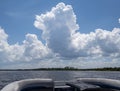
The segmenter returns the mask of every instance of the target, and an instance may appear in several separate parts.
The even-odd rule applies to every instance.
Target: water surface
[[[75,79],[80,77],[81,78],[89,77],[94,78],[104,78],[115,79],[120,80],[120,72],[118,71],[0,71],[0,89],[4,87],[6,85],[14,81],[25,79],[36,78],[52,78],[52,79],[57,81],[66,80],[70,80]]]

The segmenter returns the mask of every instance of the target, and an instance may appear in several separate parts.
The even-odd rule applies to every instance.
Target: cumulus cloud
[[[120,17],[118,20],[120,24]]]
[[[96,39],[97,43],[100,47],[103,53],[102,55],[107,56],[111,56],[115,57],[120,56],[120,47],[119,49],[120,43],[120,28],[114,28],[111,32],[109,31],[103,30],[99,29],[101,30],[96,30]]]
[[[38,40],[37,36],[34,34],[27,34],[26,36],[26,40],[23,41],[24,50],[23,57],[24,55],[23,59],[29,61],[34,60],[38,60],[39,59],[40,61],[41,57],[43,60],[43,58],[48,56],[50,51],[46,46],[42,44],[42,42]]]
[[[120,56],[120,47],[119,49],[120,43],[120,28],[115,28],[111,31],[109,31],[101,29],[96,29],[95,32],[91,32],[90,34],[82,34],[78,33],[74,34],[72,40],[72,44],[78,52],[86,55],[87,56],[108,56],[115,57]],[[81,56],[80,54],[79,56]]]
[[[22,50],[21,46],[17,45],[19,44],[9,45],[7,40],[8,36],[1,27],[0,29],[0,60],[3,61],[11,61],[15,60],[19,58],[22,52]],[[19,53],[20,53],[20,54],[19,55]]]
[[[45,40],[48,47],[55,53],[56,53],[62,57],[69,58],[85,57],[94,56],[110,56],[115,57],[120,56],[120,47],[119,49],[120,43],[120,28],[115,28],[111,31],[109,31],[101,29],[96,29],[95,32],[92,32],[88,34],[83,34],[77,31],[78,29],[79,31],[79,26],[76,22],[76,16],[71,5],[66,5],[63,3],[59,3],[48,12],[44,14],[38,15],[36,15],[36,19],[34,23],[35,27],[42,30],[43,31],[42,36],[44,40]]]
[[[63,57],[72,57],[77,55],[75,54],[73,49],[70,45],[71,41],[71,37],[74,32],[79,29],[79,27],[76,23],[76,17],[73,11],[73,9],[71,5],[66,5],[63,3],[59,3],[59,4],[52,8],[50,12],[48,12],[45,14],[38,15],[36,16],[36,20],[34,24],[36,28],[43,30],[43,35],[42,33],[43,40],[44,38],[46,42],[48,47],[51,49],[52,49],[53,52],[58,54]],[[74,52],[71,52],[72,51]]]
[[[17,43],[12,45],[8,44],[7,37],[8,39],[8,36],[1,27],[0,30],[0,60],[3,61],[12,61],[10,62],[17,61],[30,61],[43,59],[45,57],[49,57],[50,51],[46,46],[42,44],[42,42],[38,40],[37,36],[34,34],[28,34],[27,33],[26,38],[21,45]]]
[[[104,67],[108,65],[113,66],[120,65],[118,59],[119,61],[120,55],[120,28],[115,28],[111,31],[101,29],[97,29],[94,31],[87,34],[80,33],[79,26],[77,23],[77,19],[75,14],[71,5],[66,5],[63,3],[59,3],[48,12],[45,13],[40,15],[36,15],[36,19],[34,23],[34,26],[39,29],[42,30],[42,37],[45,41],[45,43],[42,43],[37,37],[37,35],[33,34],[26,34],[25,39],[21,44],[18,43],[10,45],[7,40],[9,36],[5,33],[4,29],[0,28],[0,61],[7,62],[16,62],[16,67],[20,67],[24,67],[25,65],[31,68],[34,66],[35,67],[58,67],[57,63],[58,65],[59,63],[59,67],[69,66],[80,67],[84,68],[87,67],[92,67],[94,63],[96,66],[93,67]],[[10,65],[11,68],[15,67]],[[119,21],[120,23],[120,18]]]
[[[2,60],[6,59],[7,50],[8,46],[7,40],[8,36],[0,26],[0,60]]]

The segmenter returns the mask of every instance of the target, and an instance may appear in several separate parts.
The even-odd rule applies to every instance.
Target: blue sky
[[[118,19],[120,15],[119,8],[120,10],[120,4],[119,6],[120,1],[118,0],[112,1],[114,0],[94,0],[90,1],[86,0],[52,0],[54,1],[48,0],[36,0],[38,1],[30,0],[25,0],[27,1],[21,0],[10,0],[12,1],[6,0],[1,0],[0,3],[0,26],[4,28],[7,34],[8,32],[9,36],[9,42],[12,43],[20,42],[24,39],[24,35],[27,33],[31,33],[40,34],[40,31],[36,31],[38,30],[33,26],[33,23],[35,19],[35,15],[39,14],[44,13],[49,10],[58,3],[60,2],[64,2],[65,4],[69,4],[73,6],[74,11],[77,17],[77,22],[80,26],[80,32],[84,33],[88,33],[95,30],[95,29],[100,28],[104,29],[111,30],[115,27],[119,27],[118,20]]]
[[[69,0],[0,0],[0,25],[1,27],[8,36],[6,45],[7,44],[14,49],[14,45],[16,44],[17,46],[18,47],[25,46],[25,43],[28,43],[30,37],[31,38],[35,38],[36,35],[38,37],[34,40],[38,43],[39,41],[40,46],[45,47],[42,51],[46,50],[46,48],[50,49],[52,52],[48,53],[49,56],[42,58],[37,57],[39,58],[33,60],[27,63],[23,61],[14,61],[14,59],[8,61],[3,58],[4,59],[1,59],[0,65],[4,66],[8,64],[12,65],[8,68],[14,68],[13,64],[21,63],[22,66],[19,67],[21,67],[25,64],[29,64],[29,65],[34,62],[34,60],[48,60],[50,57],[50,60],[54,60],[58,59],[60,60],[58,63],[62,61],[60,64],[65,66],[71,63],[65,60],[63,59],[69,59],[65,57],[69,57],[71,61],[72,64],[73,60],[81,60],[81,56],[85,60],[87,60],[84,64],[87,64],[87,68],[92,66],[88,65],[87,63],[88,56],[84,57],[86,54],[85,52],[81,52],[83,49],[77,47],[82,46],[80,45],[81,41],[76,39],[82,38],[81,39],[87,38],[85,37],[81,37],[83,35],[80,34],[87,34],[91,36],[89,32],[95,32],[93,33],[97,34],[96,29],[103,29],[100,31],[106,30],[110,32],[110,33],[107,32],[110,37],[114,28],[119,28],[120,25],[118,20],[120,17],[120,4],[119,6],[120,0]],[[34,24],[35,20],[41,23],[40,21],[36,19],[36,15],[39,15],[41,18],[41,14],[46,14],[46,12],[51,12],[51,8],[56,6],[56,5],[61,2],[62,2],[66,5],[71,5],[73,13],[70,14],[76,15],[76,24],[78,24],[80,28],[75,28],[77,29],[71,28],[76,31],[74,32],[79,32],[79,34],[76,34],[77,38],[73,36],[72,35],[73,40],[69,41],[66,39],[65,41],[61,40],[54,40],[53,38],[59,38],[55,36],[52,38],[51,36],[46,37],[44,36],[43,31],[46,33],[47,30],[45,30]],[[115,48],[109,49],[103,52],[105,48],[101,47],[101,42],[94,47],[100,46],[101,53],[103,53],[101,59],[104,59],[111,58],[111,56],[103,57],[105,55],[117,55],[113,50]],[[75,48],[71,47],[79,52],[76,55],[74,52],[71,54],[67,54],[72,51],[68,49],[66,49],[66,45],[71,45],[64,42],[70,42],[74,43]],[[56,42],[60,41],[63,45],[57,45],[52,42]],[[113,63],[109,62],[108,63],[104,63],[103,66],[106,66]],[[111,46],[112,45],[119,45],[119,43],[117,44],[110,41]],[[2,55],[6,55],[11,54],[13,53],[10,53],[6,54],[2,52],[0,54]],[[61,33],[62,34],[64,35],[64,31],[63,33],[56,32],[53,34],[59,33],[59,37]],[[106,52],[108,52],[109,51],[114,54],[106,54]],[[42,63],[46,65],[48,61],[40,63],[41,65]],[[61,52],[61,51],[64,47],[65,52]],[[70,36],[66,34],[63,38]],[[120,66],[120,65],[116,63],[114,66]],[[112,59],[117,60],[119,59],[115,57]],[[74,66],[78,67],[80,67],[75,64]],[[47,26],[44,22],[44,24],[46,28]],[[55,58],[57,54],[59,57]],[[60,29],[63,29],[67,27],[64,27]],[[105,40],[105,41],[109,40],[109,38]],[[76,43],[76,41],[80,42],[80,43]],[[76,57],[76,59],[70,57]],[[37,62],[35,61],[35,66],[38,61]],[[93,61],[95,62],[97,60],[96,59]],[[108,46],[104,45],[102,45],[106,47]],[[42,67],[38,65],[37,67]],[[55,47],[55,46],[59,46],[60,47]],[[51,58],[50,54],[51,55],[53,56]],[[82,65],[81,61],[79,61],[81,64]],[[90,61],[91,64],[93,62],[91,61]],[[105,32],[103,32],[104,36]],[[14,52],[13,56],[15,56]],[[31,53],[29,56],[31,57]],[[46,39],[49,38],[50,40]],[[20,44],[17,44],[15,43],[19,43]],[[95,58],[90,59],[92,60]],[[81,35],[81,36],[79,36],[77,35]],[[23,60],[25,60],[24,57]],[[98,66],[101,67],[103,67],[102,66]],[[41,38],[44,37],[46,38]],[[23,50],[24,51],[27,49]],[[119,54],[120,50],[118,53]],[[83,56],[80,55],[85,55]],[[84,65],[83,68],[85,67]]]

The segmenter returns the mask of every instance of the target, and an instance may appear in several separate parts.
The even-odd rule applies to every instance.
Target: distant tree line
[[[98,68],[84,69],[83,69],[72,67],[67,66],[63,68],[44,68],[32,69],[35,70],[67,70],[70,71],[68,70],[73,71],[120,71],[120,67],[110,67]]]
[[[42,68],[28,69],[0,69],[0,71],[65,71],[63,70],[68,71],[120,71],[120,67],[110,67],[98,68],[84,69],[77,68],[73,67],[65,66],[67,67],[59,68]]]
[[[35,70],[80,70],[77,68],[67,66],[63,68],[42,68],[32,69]]]
[[[102,68],[90,69],[87,70],[93,70],[98,71],[96,70],[101,71],[120,71],[120,67],[103,67],[105,68]]]

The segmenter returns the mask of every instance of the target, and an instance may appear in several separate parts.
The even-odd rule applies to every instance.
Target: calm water
[[[98,78],[105,78],[116,79],[120,80],[120,72],[106,71],[0,71],[0,89],[11,82],[23,79],[36,78],[52,78],[54,80],[58,80],[56,81],[63,80],[71,80],[79,77],[83,78],[86,77],[90,77],[95,78],[93,77]]]

